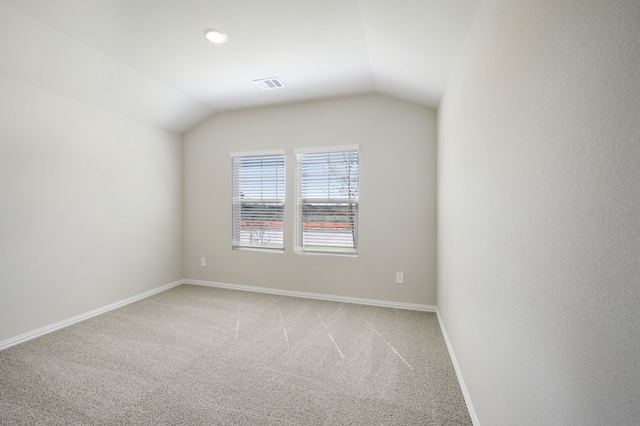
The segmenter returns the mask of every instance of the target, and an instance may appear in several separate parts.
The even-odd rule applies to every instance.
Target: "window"
[[[297,204],[296,233],[298,252],[358,255],[358,214],[359,180],[359,147],[355,145],[312,149],[299,149],[295,151],[297,159]]]
[[[259,249],[279,251],[284,251],[284,234],[283,230],[285,191],[285,159],[284,150],[253,153],[232,153],[232,221],[233,225],[232,236],[232,249]]]

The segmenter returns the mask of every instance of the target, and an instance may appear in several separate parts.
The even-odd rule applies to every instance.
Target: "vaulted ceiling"
[[[26,84],[143,122],[182,133],[218,112],[239,109],[367,93],[381,93],[430,107],[437,106],[471,26],[480,0],[186,0],[0,0],[0,76]],[[215,45],[204,39],[203,30],[210,27],[219,28],[229,36],[226,44]],[[262,91],[252,80],[277,76],[285,85],[285,89]]]

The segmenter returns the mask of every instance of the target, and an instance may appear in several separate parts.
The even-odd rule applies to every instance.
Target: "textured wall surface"
[[[182,238],[182,163],[180,135],[136,122],[0,77],[0,341],[70,318],[172,282],[182,278],[181,252]]]
[[[381,96],[364,96],[350,98],[229,113],[217,116],[185,135],[184,145],[185,195],[185,248],[184,262],[186,278],[259,286],[289,290],[421,304],[435,304],[436,253],[436,194],[436,113],[432,110]],[[296,254],[294,250],[295,228],[295,148],[339,145],[360,144],[359,254],[357,258]],[[230,152],[281,149],[286,149],[285,254],[231,250],[231,167]],[[405,272],[405,284],[395,284],[395,271]],[[200,257],[207,257],[207,267],[200,267]]]
[[[637,425],[640,417],[640,176],[640,4],[637,0],[595,1],[537,1],[485,0],[439,110],[438,186],[439,254],[438,305],[480,421],[484,425]]]

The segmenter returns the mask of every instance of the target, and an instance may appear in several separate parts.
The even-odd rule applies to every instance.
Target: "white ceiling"
[[[221,111],[365,93],[381,93],[436,108],[481,0],[234,0],[0,0],[0,76],[33,86],[141,121],[183,133],[213,114]],[[203,29],[212,27],[222,29],[229,37],[227,44],[213,45],[204,38]],[[278,76],[287,88],[263,92],[252,80]]]

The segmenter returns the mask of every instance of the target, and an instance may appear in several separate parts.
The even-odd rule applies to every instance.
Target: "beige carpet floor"
[[[471,421],[435,315],[431,313],[298,298],[197,286],[183,285],[0,352],[0,425],[123,425],[127,424],[192,425],[471,425]]]

